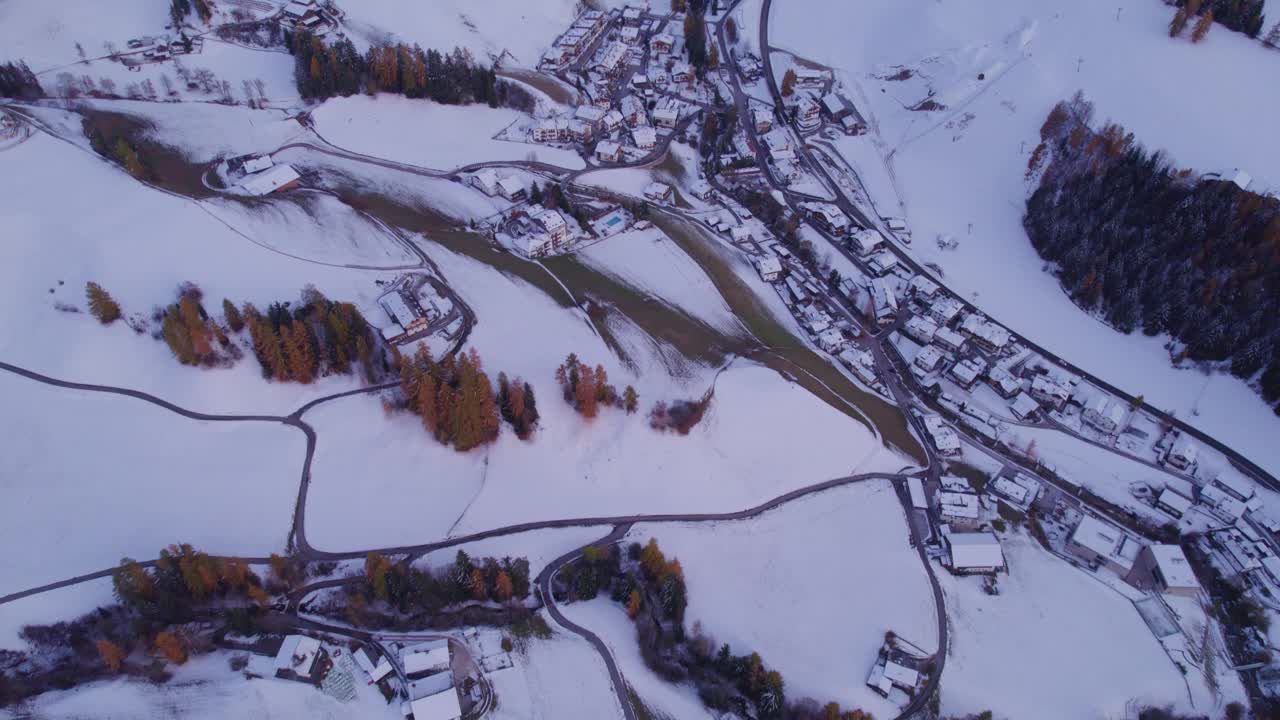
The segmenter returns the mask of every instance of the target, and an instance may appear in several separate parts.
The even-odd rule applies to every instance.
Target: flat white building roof
[[[412,701],[410,705],[414,720],[458,720],[462,714],[456,690],[451,688],[442,692]]]
[[[310,677],[311,670],[320,649],[320,641],[314,638],[298,635],[291,635],[286,637],[277,654],[274,667],[278,670],[286,670],[291,671],[299,677],[305,678]]]
[[[989,532],[976,532],[970,533],[952,532],[945,537],[951,552],[952,566],[957,569],[988,568],[1003,568],[1005,564],[1000,544],[995,535]]]
[[[1148,547],[1167,588],[1198,588],[1199,584],[1181,547],[1173,544],[1153,544]]]
[[[289,165],[277,165],[267,170],[248,176],[241,181],[240,185],[244,190],[253,195],[261,196],[269,194],[290,183],[300,179],[299,174]]]
[[[448,646],[438,647],[421,652],[413,652],[405,655],[403,662],[405,675],[410,675],[435,670],[442,670],[448,668],[450,660]]]

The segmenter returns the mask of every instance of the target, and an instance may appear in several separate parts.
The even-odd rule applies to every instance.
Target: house
[[[573,118],[568,121],[567,126],[567,132],[569,140],[585,143],[590,142],[594,136],[595,130],[594,125],[581,119]]]
[[[639,98],[634,95],[628,95],[623,97],[620,103],[620,113],[627,125],[633,128],[647,124],[648,120],[644,102]]]
[[[644,12],[642,8],[630,5],[624,8],[621,18],[624,24],[629,26],[638,27],[642,22]]]
[[[945,490],[937,494],[940,516],[951,525],[963,528],[976,529],[979,523],[980,510],[979,501],[977,495],[966,492],[953,492]]]
[[[850,227],[849,218],[835,205],[831,203],[811,202],[803,206],[809,213],[810,219],[821,229],[827,232],[838,236],[847,233]]]
[[[314,682],[320,678],[313,678],[313,671],[322,651],[318,639],[300,635],[289,635],[284,640],[275,658],[275,674],[278,678],[298,680],[305,682]]]
[[[541,58],[540,65],[543,69],[555,71],[560,69],[568,65],[572,58],[572,53],[570,48],[560,45],[555,45],[544,52]]]
[[[947,327],[941,326],[935,334],[935,340],[941,347],[954,352],[963,352],[966,342],[965,336]]]
[[[450,668],[451,658],[451,652],[447,640],[435,640],[408,647],[403,652],[402,663],[405,676],[409,678],[421,677],[446,671]]]
[[[761,134],[769,132],[773,125],[773,115],[770,110],[763,108],[755,108],[752,112],[752,118],[757,134]]]
[[[410,308],[399,291],[393,290],[378,299],[379,304],[393,321],[401,327],[405,334],[418,332],[426,328],[429,323],[428,318],[419,315]]]
[[[1127,576],[1135,563],[1140,547],[1136,540],[1126,534],[1119,528],[1091,515],[1085,515],[1071,536],[1067,544],[1067,550],[1096,568],[1102,566],[1110,568],[1122,577]]]
[[[818,103],[809,97],[803,97],[796,104],[795,117],[798,124],[802,129],[809,129],[816,128],[821,122],[821,109]]]
[[[649,150],[656,147],[657,139],[656,132],[653,127],[645,126],[641,126],[633,129],[631,133],[636,147],[642,150]]]
[[[858,229],[852,233],[849,239],[849,245],[857,254],[864,257],[869,255],[882,247],[883,243],[883,238],[878,231],[871,229]]]
[[[821,98],[821,107],[823,112],[832,120],[838,122],[843,118],[851,113],[851,109],[843,98],[835,93],[828,93]]]
[[[360,647],[351,652],[351,654],[358,667],[370,678],[375,673],[376,669],[365,647]],[[374,681],[370,680],[370,684]]]
[[[938,330],[938,326],[933,320],[926,316],[914,315],[907,320],[903,328],[903,332],[908,336],[926,345],[932,342],[934,337]]]
[[[950,567],[954,572],[963,574],[978,573],[995,573],[1005,568],[1005,562],[999,541],[992,532],[950,532],[942,537],[950,559]]]
[[[891,324],[896,321],[898,310],[898,302],[895,294],[886,281],[880,278],[876,278],[869,281],[868,288],[872,298],[873,311],[877,324],[882,326]]]
[[[555,245],[550,235],[544,232],[534,232],[516,238],[515,241],[518,247],[527,257],[534,258],[541,257],[555,250]]]
[[[1224,522],[1233,523],[1240,519],[1247,509],[1246,503],[1214,484],[1210,484],[1200,488],[1200,502],[1205,505],[1210,512]]]
[[[242,166],[244,173],[249,174],[257,173],[271,168],[274,164],[269,155],[262,155],[258,156],[251,156],[245,159]]]
[[[839,353],[838,357],[845,366],[856,374],[866,385],[874,385],[877,381],[877,377],[874,357],[867,350],[857,350],[846,348]]]
[[[653,110],[653,121],[655,126],[663,128],[675,129],[678,124],[680,117],[680,110],[678,105],[670,104]]]
[[[751,242],[753,238],[750,228],[743,226],[735,226],[730,229],[731,240],[736,244],[746,244]]]
[[[1198,456],[1198,446],[1195,441],[1183,433],[1179,433],[1167,452],[1164,459],[1166,464],[1185,472],[1191,472],[1196,464]]]
[[[569,225],[558,210],[546,208],[541,206],[533,206],[529,211],[530,218],[539,224],[544,232],[549,236],[553,244],[558,245],[569,237]]]
[[[563,118],[546,118],[534,125],[530,132],[531,140],[536,143],[561,143],[569,140],[569,122]]]
[[[940,289],[938,285],[925,275],[919,274],[912,277],[908,285],[908,292],[916,299],[922,301],[931,299],[937,294]],[[875,235],[877,239],[884,239],[877,231]]]
[[[616,77],[626,66],[625,62],[629,49],[625,43],[614,42],[600,49],[593,59],[591,69],[608,78]]]
[[[598,161],[615,163],[620,161],[622,157],[622,148],[620,144],[612,141],[602,141],[596,145],[596,158]]]
[[[1025,420],[1040,411],[1041,407],[1032,397],[1023,392],[1019,392],[1008,405],[1015,418],[1021,420]]]
[[[508,175],[500,180],[497,185],[497,190],[500,195],[511,202],[521,202],[527,199],[528,193],[523,181],[513,175]]]
[[[1020,393],[1021,385],[1019,379],[1000,366],[992,366],[987,373],[987,382],[994,390],[1004,398],[1011,398]]]
[[[948,326],[952,321],[963,310],[964,304],[956,298],[948,295],[942,295],[935,300],[929,307],[929,315],[941,326]]]
[[[761,277],[764,281],[772,283],[778,281],[782,276],[782,265],[780,259],[774,255],[769,255],[760,259],[757,263],[757,269]]]
[[[1099,394],[1087,403],[1082,413],[1082,419],[1085,423],[1106,434],[1113,435],[1123,429],[1127,413],[1122,403],[1113,401],[1108,396]]]
[[[830,328],[818,334],[817,340],[820,347],[827,352],[832,353],[837,353],[843,349],[847,343],[847,340],[839,330],[834,328]]]
[[[922,420],[926,431],[930,436],[939,454],[945,456],[951,456],[960,454],[961,448],[960,440],[953,429],[949,427],[939,415],[930,414],[924,416]]]
[[[1030,389],[1031,396],[1040,403],[1055,410],[1062,411],[1071,393],[1065,386],[1058,383],[1045,374],[1038,374],[1033,378]]]
[[[689,83],[693,78],[693,72],[691,67],[687,62],[681,61],[674,63],[671,69],[671,81],[677,83]]]
[[[918,670],[908,666],[910,660],[901,656],[901,652],[882,650],[866,682],[876,692],[887,698],[895,687],[907,692],[914,693],[920,680],[920,674]]]
[[[1041,491],[1041,485],[1036,479],[1023,473],[1018,473],[1012,477],[1001,475],[997,476],[989,485],[991,491],[1002,498],[1010,504],[1025,510],[1029,508]]]
[[[1193,501],[1189,498],[1167,486],[1161,493],[1156,500],[1155,507],[1161,510],[1175,518],[1180,519],[1192,508]]]
[[[300,175],[288,164],[274,166],[264,171],[247,176],[240,182],[240,187],[249,194],[257,196],[264,196],[276,192],[281,192],[298,187],[301,183]]]
[[[668,203],[672,201],[673,197],[673,189],[668,185],[656,182],[650,182],[644,189],[643,193],[645,198],[653,202]]]
[[[448,689],[413,700],[409,704],[409,711],[407,715],[412,717],[412,720],[458,720],[462,717],[462,713],[456,688],[451,685]]]
[[[964,318],[959,328],[982,349],[987,352],[996,353],[1002,352],[1011,343],[1011,335],[1009,331],[1000,325],[991,322],[978,313],[971,313]]]
[[[966,389],[970,389],[981,375],[984,368],[983,364],[978,360],[970,358],[965,358],[951,367],[948,374],[960,385]]]
[[[371,684],[375,684],[379,682],[384,678],[391,674],[394,669],[388,658],[382,658],[370,675]]]
[[[606,132],[612,132],[623,126],[624,119],[621,113],[616,109],[609,109],[602,118],[602,124]]]
[[[497,195],[499,191],[498,187],[499,179],[496,171],[490,168],[486,168],[468,176],[467,180],[468,184],[490,197]]]
[[[582,105],[577,107],[574,114],[574,118],[590,124],[594,127],[599,127],[607,111],[594,105]]]
[[[915,357],[912,364],[926,372],[932,372],[937,369],[942,362],[944,357],[943,352],[937,347],[933,345],[926,345]]]
[[[797,86],[802,87],[821,87],[827,80],[827,73],[823,71],[808,68],[796,67],[795,72]]]
[[[1210,485],[1223,491],[1241,502],[1248,502],[1254,495],[1256,490],[1252,482],[1240,476],[1228,474],[1226,475],[1220,474],[1211,481]]]
[[[691,182],[688,189],[691,195],[696,198],[705,201],[709,201],[714,197],[715,191],[711,184],[703,179],[700,178]]]
[[[1180,546],[1175,544],[1152,544],[1143,548],[1126,580],[1132,585],[1141,589],[1190,597],[1198,596],[1201,588],[1192,568]]]
[[[654,35],[650,40],[650,49],[655,54],[665,54],[671,52],[675,43],[675,39],[673,35],[664,32]]]
[[[619,34],[620,39],[625,43],[629,45],[636,45],[640,40],[641,33],[638,27],[627,26],[629,27],[623,27]]]

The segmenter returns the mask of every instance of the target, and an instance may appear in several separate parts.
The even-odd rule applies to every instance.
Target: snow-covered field
[[[271,678],[246,681],[241,674],[228,669],[232,653],[218,652],[194,658],[182,666],[169,666],[174,678],[162,685],[127,679],[96,682],[73,690],[52,692],[37,697],[30,708],[31,716],[56,720],[77,720],[90,717],[105,720],[161,720],[177,717],[194,720],[221,718],[277,718],[310,717],[328,720],[396,720],[402,717],[397,703],[386,703],[376,688],[358,680],[354,684],[357,699],[347,703],[341,702],[307,684]]]
[[[559,720],[563,718],[605,718],[620,717],[622,712],[613,691],[607,669],[593,648],[585,640],[559,629],[552,638],[545,640],[530,639],[525,655],[513,654],[514,666],[491,674],[489,678],[499,699],[498,706],[489,716],[497,720]]]
[[[112,582],[109,577],[95,580],[43,593],[0,605],[0,649],[20,651],[26,648],[26,643],[20,637],[19,633],[24,626],[50,624],[72,620],[96,609],[114,602]]]
[[[584,162],[576,153],[543,145],[496,140],[492,137],[514,123],[528,117],[516,111],[482,105],[460,106],[441,105],[428,100],[410,99],[392,95],[380,95],[374,98],[358,95],[350,97],[329,99],[314,111],[313,118],[317,132],[330,142],[344,149],[372,156],[443,170],[479,162],[535,160],[573,169],[584,168]]]
[[[1023,175],[1050,107],[1081,89],[1096,105],[1096,118],[1121,123],[1149,148],[1167,150],[1175,165],[1205,172],[1243,167],[1261,188],[1280,188],[1280,144],[1271,141],[1271,121],[1280,111],[1280,95],[1256,92],[1280,73],[1280,55],[1217,24],[1200,44],[1167,37],[1172,8],[1154,0],[1124,5],[1046,0],[997,0],[976,14],[971,6],[951,0],[871,0],[855,3],[798,0],[773,6],[771,42],[837,68],[850,98],[871,123],[882,154],[890,157],[894,174],[867,183],[877,193],[896,186],[905,205],[918,259],[943,266],[946,282],[1002,321],[1086,369],[1217,436],[1273,472],[1280,472],[1280,447],[1273,441],[1280,423],[1256,395],[1234,378],[1173,369],[1159,339],[1119,335],[1071,305],[1030,245],[1020,224],[1028,188]],[[961,243],[956,251],[939,251],[934,241],[939,234],[954,235]],[[908,110],[932,93],[942,110],[922,112]],[[876,202],[883,215],[897,214],[897,197],[880,197]],[[885,174],[872,163],[860,162],[859,172]],[[1230,109],[1230,131],[1223,130],[1223,110]],[[887,80],[904,69],[913,74],[905,80]]]
[[[52,387],[7,373],[0,373],[0,436],[6,438],[6,450],[0,458],[0,482],[5,500],[0,506],[0,543],[9,548],[27,548],[8,560],[0,585],[0,595],[114,566],[124,556],[150,560],[167,544],[186,542],[213,554],[260,556],[283,550],[287,539],[306,443],[299,431],[275,423],[217,423],[193,421],[136,399]]]
[[[75,44],[80,42],[89,58],[108,54],[102,45],[109,41],[121,49],[125,49],[127,40],[147,34],[161,34],[169,20],[169,2],[165,0],[131,0],[105,3],[100,0],[64,0],[54,3],[37,0],[6,0],[0,3],[0,61],[24,59],[34,71],[39,72],[80,61]]]
[[[453,563],[459,550],[466,551],[472,558],[495,557],[523,557],[529,561],[530,577],[536,577],[547,564],[567,553],[595,542],[609,534],[612,529],[609,525],[588,527],[556,528],[531,531],[470,542],[446,549],[426,554],[417,564],[432,567],[443,567]]]
[[[1129,703],[1171,705],[1180,710],[1204,713],[1210,703],[1205,686],[1194,672],[1185,677],[1175,668],[1130,601],[1077,569],[1043,551],[1025,534],[1005,535],[1003,545],[1010,573],[999,578],[1000,595],[987,596],[977,578],[956,578],[943,571],[938,573],[946,596],[951,630],[949,654],[941,686],[942,710],[945,715],[962,715],[991,709],[997,717],[1075,720],[1079,718],[1124,717]],[[1243,699],[1238,680],[1224,677],[1222,703]],[[1188,682],[1194,692],[1196,707],[1188,706]]]
[[[847,708],[861,707],[879,717],[895,716],[895,706],[864,685],[888,630],[930,652],[937,648],[937,632],[932,590],[915,550],[910,545],[900,503],[888,481],[870,481],[809,497],[749,521],[683,525],[649,524],[635,526],[629,537],[642,543],[655,537],[667,557],[678,557],[684,569],[689,595],[686,624],[697,622],[720,643],[728,643],[735,654],[759,652],[767,664],[783,674],[789,697],[811,696],[823,703],[834,699]],[[626,621],[621,605],[614,611]]]

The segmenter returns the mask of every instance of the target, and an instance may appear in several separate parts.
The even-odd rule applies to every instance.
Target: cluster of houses
[[[143,59],[150,61],[164,61],[178,55],[201,52],[203,48],[203,37],[199,36],[188,38],[184,35],[178,38],[170,37],[154,38],[150,37],[131,39],[126,44],[131,51],[141,54]]]
[[[292,189],[301,186],[301,176],[290,164],[275,164],[270,155],[250,155],[228,160],[227,169],[232,178],[239,178],[235,186],[243,193],[255,196],[263,196]]]
[[[391,321],[382,331],[383,339],[390,343],[404,342],[416,339],[430,332],[431,326],[453,311],[453,305],[449,300],[432,293],[426,296],[417,291],[410,292],[412,277],[407,277],[378,299],[378,304],[385,312]],[[424,289],[431,286],[423,285]]]
[[[333,4],[321,5],[315,0],[292,0],[284,6],[279,15],[280,24],[286,29],[295,29],[302,28],[314,34],[321,34],[329,29],[337,27],[340,17],[335,16],[336,8]]]
[[[903,701],[914,695],[925,676],[926,656],[920,652],[911,652],[893,634],[889,634],[879,651],[876,660],[866,681],[867,685],[884,697],[889,698],[897,691],[903,694]]]
[[[866,131],[866,124],[849,100],[837,92],[829,90],[831,78],[829,71],[800,67],[794,67],[793,71],[796,77],[795,92],[784,100],[787,112],[792,113],[798,127],[803,133],[818,130],[825,121],[849,135],[857,135]]]
[[[1147,591],[1195,597],[1200,591],[1200,585],[1181,547],[1175,544],[1148,543],[1118,526],[1092,514],[1085,513],[1070,535],[1065,548],[1067,553],[1093,570],[1107,569],[1136,588]]]
[[[438,639],[407,646],[401,649],[401,665],[408,684],[406,691],[408,698],[402,706],[402,714],[415,720],[458,720],[462,714],[452,668],[452,651],[448,640]]]
[[[570,28],[556,39],[551,48],[544,53],[541,59],[540,68],[547,71],[556,72],[564,69],[574,62],[578,61],[581,57],[610,25],[609,16],[599,10],[587,10],[578,17]]]

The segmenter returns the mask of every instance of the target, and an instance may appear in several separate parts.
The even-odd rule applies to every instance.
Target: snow
[[[942,712],[946,715],[963,715],[989,709],[998,717],[1034,717],[1046,720],[1124,716],[1129,703],[1167,705],[1190,712],[1184,679],[1128,600],[1070,565],[1046,553],[1025,534],[1004,535],[1004,549],[1010,573],[999,576],[999,595],[987,596],[981,588],[981,580],[938,573],[946,598],[951,631],[949,653],[942,684]],[[1197,675],[1189,674],[1186,681],[1197,684]],[[1202,704],[1205,691],[1202,685],[1197,693]],[[1194,712],[1206,712],[1201,705]]]
[[[612,688],[607,669],[592,646],[578,636],[559,630],[548,640],[530,639],[526,653],[512,653],[513,667],[490,674],[488,678],[501,701],[487,716],[497,720],[555,720],[561,718],[597,718],[620,717],[622,712]],[[555,628],[553,621],[547,621]]]
[[[42,625],[73,620],[98,608],[115,602],[111,579],[106,577],[35,595],[0,605],[0,649],[23,650],[28,646],[19,634],[22,628],[28,625]]]
[[[466,543],[425,555],[418,563],[433,567],[444,567],[454,562],[458,551],[463,550],[474,559],[488,557],[502,558],[508,556],[526,558],[529,562],[531,577],[536,577],[547,564],[567,553],[595,542],[608,534],[612,528],[607,525],[536,530]]]
[[[167,0],[131,0],[127,2],[104,3],[99,0],[64,0],[54,3],[37,0],[7,0],[0,4],[0,61],[23,59],[33,71],[39,72],[80,61],[74,44],[80,42],[90,57],[107,54],[102,43],[111,41],[121,50],[125,50],[127,40],[146,34],[161,35],[169,18]]]
[[[174,677],[164,685],[124,678],[95,682],[72,690],[47,693],[36,698],[30,709],[35,716],[57,720],[91,717],[106,720],[160,720],[177,716],[197,720],[232,717],[313,717],[328,720],[400,720],[399,703],[385,703],[377,688],[355,681],[356,700],[347,703],[341,702],[304,683],[269,678],[246,681],[241,674],[228,670],[228,663],[233,653],[216,652],[208,655],[193,658],[183,666],[168,666]]]
[[[312,112],[317,133],[332,144],[354,152],[437,169],[451,169],[479,162],[536,160],[572,169],[585,167],[582,158],[574,152],[546,146],[492,139],[495,135],[514,123],[525,120],[528,116],[513,110],[489,107],[485,105],[452,106],[391,95],[380,95],[374,98],[359,96],[329,99]]]
[[[898,498],[888,481],[868,481],[800,500],[752,520],[709,524],[640,524],[628,536],[642,544],[653,536],[668,557],[678,557],[684,569],[689,598],[685,625],[699,622],[718,644],[727,642],[735,654],[759,652],[769,666],[783,674],[789,697],[811,696],[823,703],[834,699],[847,708],[859,707],[879,717],[896,715],[896,707],[859,681],[869,673],[888,630],[930,652],[936,648],[937,632],[932,592],[916,551],[908,544],[908,531]],[[625,619],[621,605],[615,611]]]
[[[890,162],[889,183],[871,182],[878,197],[888,185],[898,189],[914,234],[916,259],[941,265],[946,283],[979,304],[997,319],[1087,370],[1218,437],[1273,473],[1280,472],[1280,447],[1273,442],[1279,422],[1267,406],[1241,382],[1227,375],[1205,376],[1172,368],[1160,337],[1120,336],[1071,304],[1029,244],[1021,225],[1027,161],[1051,106],[1080,90],[1095,103],[1097,119],[1119,122],[1149,148],[1166,150],[1176,165],[1206,172],[1238,167],[1252,174],[1260,188],[1280,187],[1280,144],[1258,141],[1270,136],[1269,119],[1280,113],[1280,95],[1255,92],[1280,71],[1280,56],[1217,24],[1201,44],[1167,37],[1172,8],[1153,1],[1117,7],[1063,0],[999,0],[977,14],[958,2],[876,0],[840,4],[801,0],[772,17],[770,41],[841,70],[851,98],[868,120]],[[932,90],[945,111],[909,111]],[[958,237],[959,249],[940,252],[932,241],[940,234]],[[883,80],[905,67],[917,74],[905,82]],[[1220,132],[1224,110],[1234,119],[1233,132]],[[897,204],[878,205],[879,215],[896,214]],[[873,163],[859,161],[859,171],[876,175]],[[1225,71],[1234,81],[1217,81]]]
[[[55,388],[7,373],[0,373],[0,393],[7,399],[0,411],[0,434],[7,439],[7,450],[0,459],[0,471],[6,501],[0,509],[0,540],[5,546],[40,549],[11,559],[0,582],[0,595],[115,566],[123,556],[152,560],[168,544],[184,541],[210,553],[261,557],[283,550],[300,478],[306,440],[299,431],[274,423],[213,423],[188,420],[169,411],[130,398]]]

